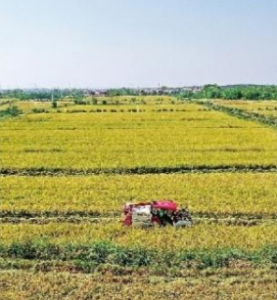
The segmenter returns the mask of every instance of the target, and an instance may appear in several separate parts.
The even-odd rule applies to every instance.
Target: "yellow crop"
[[[1,147],[1,155],[0,164],[2,168],[31,168],[98,169],[118,169],[150,167],[155,168],[171,167],[175,168],[200,166],[204,167],[223,166],[249,166],[253,165],[270,166],[277,164],[276,156],[277,134],[273,129],[263,127],[256,123],[237,119],[220,112],[203,111],[203,107],[199,106],[200,111],[195,110],[195,104],[186,104],[187,112],[163,112],[159,113],[148,111],[140,113],[79,113],[73,114],[63,113],[31,114],[17,118],[3,121],[0,137]]]
[[[218,111],[214,111],[215,107],[183,102],[179,99],[167,96],[127,97],[86,97],[84,105],[76,105],[69,97],[58,102],[58,108],[52,107],[51,102],[12,101],[24,112],[17,117],[7,116],[1,121],[0,144],[1,191],[0,258],[0,299],[149,299],[273,299],[276,294],[276,284],[273,270],[276,266],[277,232],[276,216],[277,210],[277,129],[267,127],[256,121],[247,121]],[[192,213],[195,222],[191,228],[162,227],[146,229],[123,226],[119,220],[123,203],[151,200],[155,199],[173,199],[181,206],[187,206]],[[276,101],[259,102],[214,100],[215,104],[242,109],[267,116],[274,116],[276,109]],[[35,274],[18,270],[4,270],[13,268],[35,270]],[[76,272],[91,272],[95,274],[72,275]],[[43,274],[37,270],[56,272]],[[70,271],[71,275],[58,271]],[[0,109],[8,108],[4,104]]]
[[[239,266],[235,268],[219,270],[215,272],[198,271],[198,272],[187,270],[185,267],[180,270],[184,275],[180,278],[166,278],[155,276],[149,276],[145,270],[129,273],[128,271],[120,273],[120,269],[113,272],[103,270],[103,273],[93,274],[82,274],[78,273],[74,274],[65,272],[33,272],[17,270],[18,271],[2,271],[0,274],[1,287],[0,294],[0,299],[13,299],[17,300],[28,299],[45,299],[54,300],[58,299],[77,300],[92,300],[97,299],[106,300],[115,299],[113,300],[130,299],[138,300],[145,299],[151,300],[186,299],[194,300],[205,299],[209,300],[216,299],[249,300],[250,299],[267,299],[274,300],[276,293],[276,271],[270,270],[249,268],[243,268]],[[68,269],[73,267],[68,263]]]
[[[43,239],[51,243],[66,244],[85,244],[103,241],[122,246],[139,246],[147,249],[176,250],[176,251],[193,249],[216,248],[225,248],[230,247],[251,250],[267,245],[273,245],[277,246],[277,225],[274,223],[264,224],[251,227],[218,225],[214,224],[200,224],[191,228],[177,230],[171,227],[167,228],[159,228],[147,230],[143,229],[133,229],[128,227],[124,227],[119,223],[99,224],[86,224],[52,223],[44,225],[24,224],[18,224],[14,225],[8,224],[3,224],[0,226],[1,236],[1,243],[6,245],[15,242],[22,243],[34,240]]]
[[[258,215],[266,217],[276,215],[277,209],[277,173],[212,173],[210,174],[175,174],[153,175],[95,175],[91,176],[29,177],[10,176],[0,178],[1,190],[1,207],[3,211],[15,212],[26,211],[31,213],[50,212],[76,212],[108,214],[114,214],[119,215],[123,204],[130,201],[141,201],[155,199],[174,199],[181,205],[187,205],[193,213],[212,213],[226,216],[234,214]]]

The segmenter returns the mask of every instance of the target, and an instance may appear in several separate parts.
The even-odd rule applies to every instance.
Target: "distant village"
[[[127,94],[142,95],[171,95],[180,93],[185,91],[189,91],[195,93],[201,91],[203,88],[203,86],[199,86],[177,87],[168,87],[162,86],[164,87],[160,87],[138,88],[133,88],[111,89],[88,89],[84,90],[84,91],[86,95],[105,96],[110,95],[112,91],[116,91],[125,90]]]

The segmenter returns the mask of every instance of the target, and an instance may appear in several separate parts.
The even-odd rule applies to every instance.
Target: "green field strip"
[[[67,261],[84,270],[91,271],[101,264],[107,263],[113,265],[117,265],[125,267],[160,266],[171,268],[180,266],[186,264],[197,269],[227,267],[234,261],[243,261],[252,263],[256,265],[271,266],[276,266],[277,260],[277,247],[266,245],[250,251],[238,248],[227,247],[221,248],[209,248],[172,251],[162,251],[158,249],[146,249],[140,246],[132,247],[125,247],[116,245],[112,243],[97,243],[73,245],[74,244],[65,244],[61,245],[45,242],[30,241],[26,243],[14,243],[10,245],[6,245],[0,244],[0,258],[5,259],[38,260],[63,262]],[[0,264],[4,264],[3,259]]]

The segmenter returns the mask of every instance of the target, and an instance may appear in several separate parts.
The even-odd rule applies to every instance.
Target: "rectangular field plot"
[[[275,218],[277,210],[277,173],[211,173],[209,174],[173,174],[125,175],[62,176],[58,177],[41,176],[35,177],[8,176],[0,178],[1,190],[1,208],[3,215],[23,217],[27,214],[35,216],[42,215],[54,216],[65,215],[72,216],[76,215],[101,216],[120,216],[122,205],[127,202],[157,199],[175,199],[180,205],[187,206],[193,214],[224,217],[244,215],[259,218]]]
[[[219,112],[207,111],[201,106],[193,104],[182,105],[184,111],[160,112],[147,111],[138,113],[120,112],[115,113],[109,112],[101,114],[93,113],[53,113],[31,114],[16,118],[3,121],[0,137],[1,147],[1,159],[0,164],[2,169],[38,169],[42,168],[51,169],[115,170],[152,168],[153,169],[171,168],[216,167],[240,166],[244,167],[255,166],[261,166],[265,167],[276,166],[277,134],[275,130],[264,127],[257,123],[238,119]],[[171,109],[176,109],[177,105],[173,105]]]

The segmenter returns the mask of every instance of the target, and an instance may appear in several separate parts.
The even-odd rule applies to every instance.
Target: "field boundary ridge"
[[[136,167],[132,168],[108,169],[102,169],[98,168],[90,169],[76,169],[54,168],[0,168],[0,176],[8,176],[12,175],[23,176],[68,176],[72,175],[74,176],[99,175],[103,174],[112,175],[130,175],[161,174],[184,173],[201,173],[240,172],[277,172],[277,164],[275,165],[238,165],[230,166],[226,165],[212,166],[204,165],[194,166],[160,167]]]

